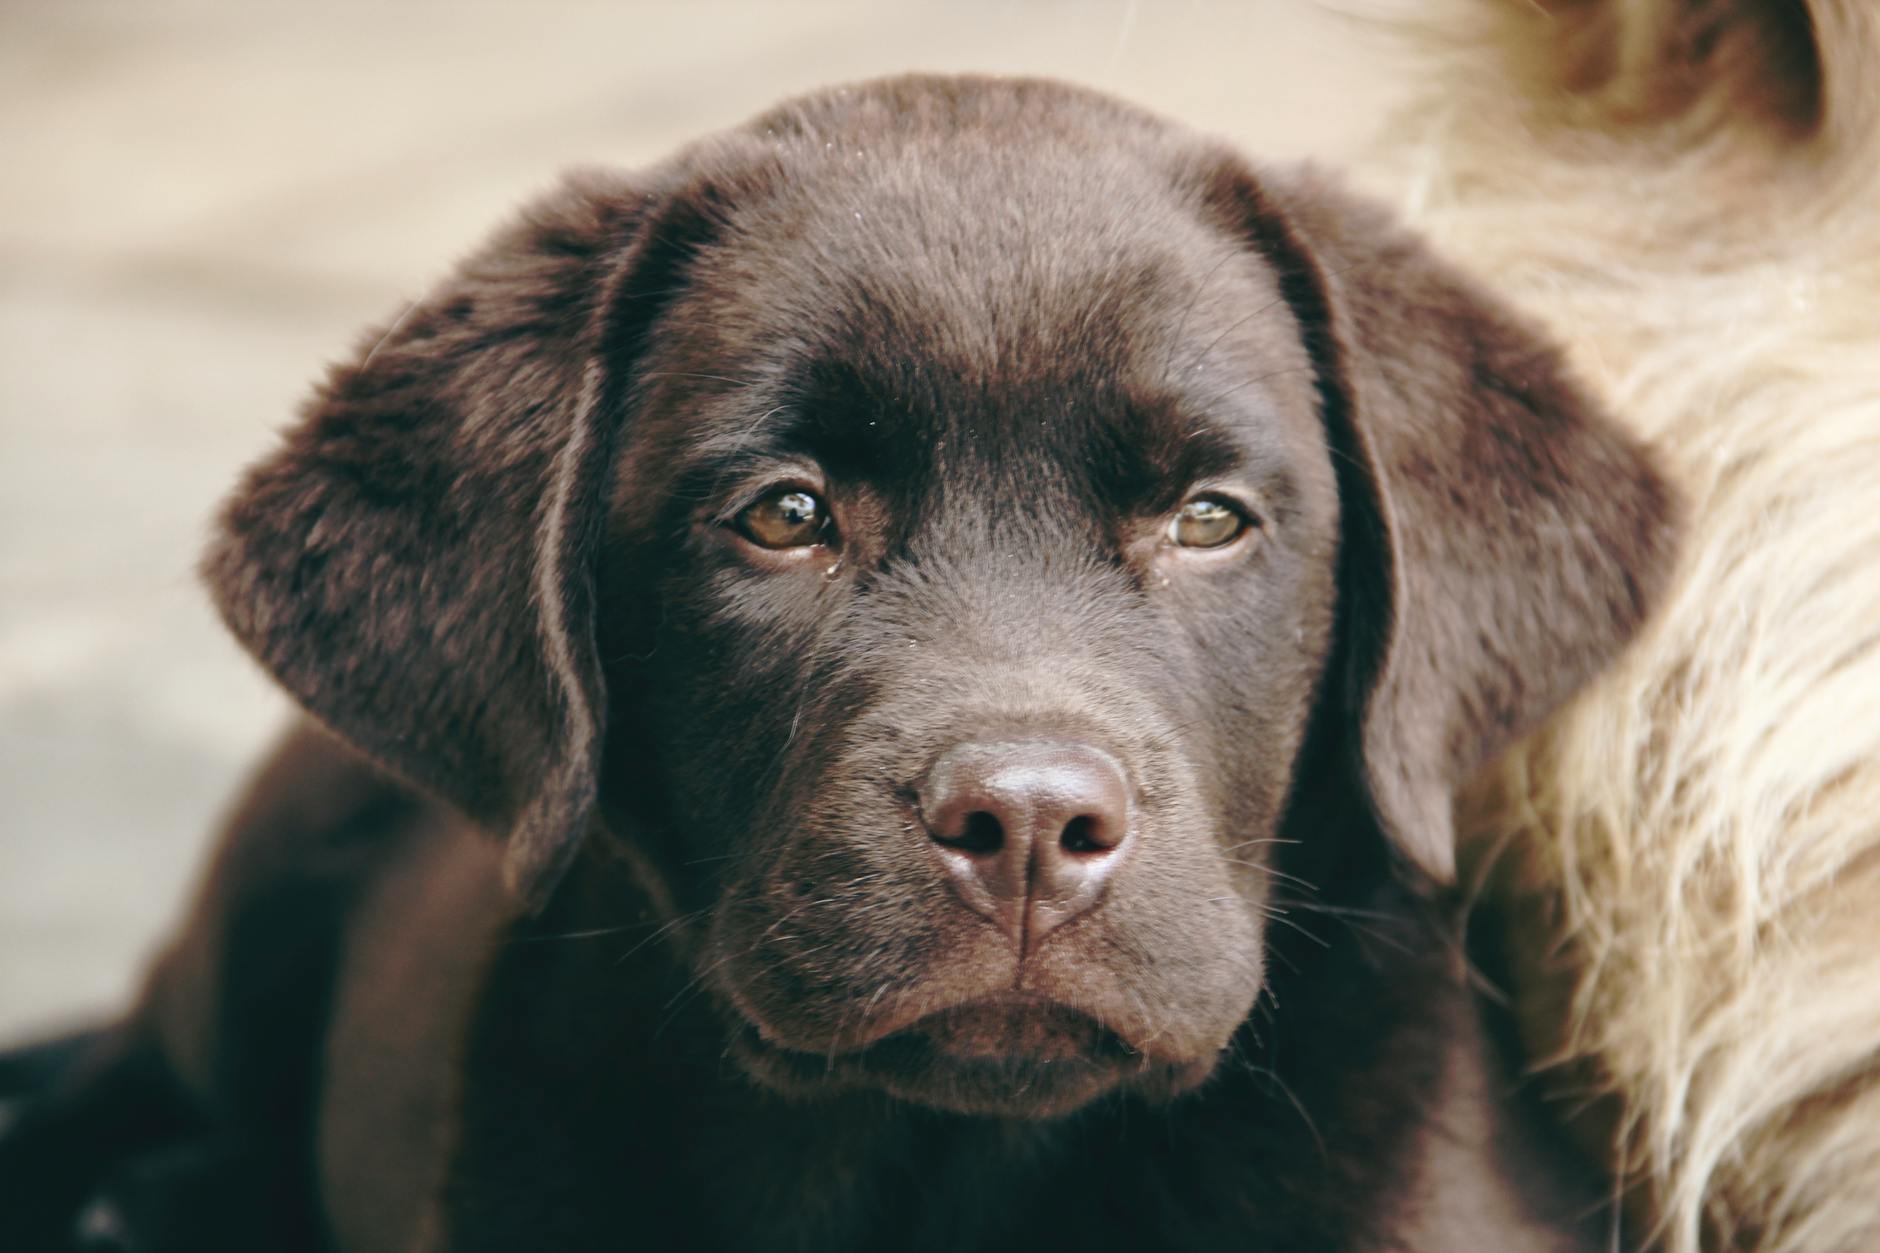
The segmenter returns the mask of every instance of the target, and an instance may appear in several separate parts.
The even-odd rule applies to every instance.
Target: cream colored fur
[[[1424,107],[1394,132],[1399,201],[1443,249],[1553,327],[1582,371],[1668,459],[1692,502],[1692,529],[1679,584],[1653,627],[1615,671],[1488,777],[1464,804],[1468,848],[1489,916],[1505,920],[1514,998],[1529,1043],[1584,1129],[1621,1170],[1638,1229],[1671,1253],[1720,1248],[1792,1253],[1880,1251],[1880,2],[1809,0],[1813,51],[1798,0],[1479,1],[1433,42],[1443,60]]]

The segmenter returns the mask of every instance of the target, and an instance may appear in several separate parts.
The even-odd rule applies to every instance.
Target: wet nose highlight
[[[1095,906],[1130,839],[1130,790],[1120,764],[1104,750],[1085,743],[1050,741],[965,742],[946,751],[934,763],[918,791],[921,813],[933,846],[965,903],[1000,926],[1023,951],[1033,947],[1047,932]]]

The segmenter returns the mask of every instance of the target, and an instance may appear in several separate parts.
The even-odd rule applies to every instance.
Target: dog
[[[1644,624],[1674,559],[1681,507],[1649,453],[1566,373],[1545,337],[1372,208],[1313,170],[1257,170],[1229,148],[1096,94],[1042,81],[907,76],[805,96],[639,173],[583,172],[535,204],[333,373],[225,508],[203,572],[231,631],[312,716],[277,751],[231,819],[200,897],[124,1023],[38,1058],[38,1082],[0,1147],[9,1247],[61,1247],[86,1199],[105,1194],[145,1247],[383,1250],[1228,1248],[1561,1250],[1600,1247],[1603,1187],[1513,1083],[1497,1023],[1473,997],[1447,902],[1457,787],[1601,672]]]
[[[1880,471],[1880,79],[1880,7],[1823,0],[1597,0],[1532,3],[1470,2],[1419,39],[1435,70],[1421,107],[1388,131],[1409,177],[1381,187],[1435,243],[1494,277],[1496,292],[1540,318],[1625,423],[1658,449],[1692,509],[1680,566],[1649,629],[1599,683],[1465,791],[1459,823],[1466,880],[1483,880],[1481,920],[1551,1103],[1620,1182],[1634,1229],[1668,1252],[1855,1253],[1880,1247],[1880,930],[1880,637],[1880,517],[1871,500]]]

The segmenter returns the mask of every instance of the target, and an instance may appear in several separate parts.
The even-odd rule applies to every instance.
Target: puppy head
[[[788,1091],[862,1086],[959,1112],[1050,1116],[1120,1087],[1165,1094],[1199,1083],[1250,1009],[1263,980],[1262,917],[1275,898],[1274,848],[1309,756],[1345,769],[1410,867],[1449,873],[1448,797],[1458,781],[1587,678],[1634,629],[1665,558],[1668,497],[1641,455],[1568,384],[1534,336],[1367,211],[1318,183],[1259,180],[1234,157],[1111,101],[1051,84],[909,78],[806,98],[639,177],[574,182],[485,249],[332,379],[231,505],[206,570],[231,626],[307,707],[357,744],[509,839],[512,883],[539,904],[594,826],[631,845],[654,894],[702,920],[684,947],[723,1011],[734,1052],[758,1080]]]

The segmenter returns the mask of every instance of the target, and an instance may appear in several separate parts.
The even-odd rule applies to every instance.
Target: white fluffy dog
[[[1880,4],[1872,0],[1479,0],[1437,41],[1441,71],[1426,107],[1395,133],[1404,202],[1417,226],[1556,331],[1582,370],[1678,470],[1695,510],[1679,591],[1627,662],[1485,780],[1464,805],[1487,920],[1501,927],[1511,989],[1530,1049],[1559,1079],[1563,1106],[1617,1169],[1638,1229],[1671,1253],[1723,1248],[1789,1253],[1880,1251]]]

